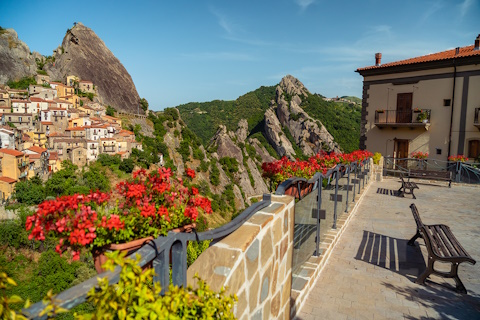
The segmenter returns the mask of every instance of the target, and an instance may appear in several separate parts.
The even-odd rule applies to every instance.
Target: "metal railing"
[[[413,110],[404,111],[390,110],[375,110],[375,124],[413,124],[430,123],[431,109],[415,109]]]
[[[349,207],[355,200],[355,194],[359,194],[361,190],[368,183],[369,159],[359,163],[355,162],[348,165],[339,165],[323,174],[318,172],[309,180],[303,178],[293,177],[279,185],[275,194],[280,195],[288,194],[296,197],[298,201],[295,205],[295,219],[292,270],[293,274],[297,273],[305,262],[312,256],[318,256],[322,254],[320,247],[325,238],[328,231],[337,228],[337,219],[348,211]]]
[[[407,174],[410,169],[416,169],[434,171],[452,171],[452,180],[458,183],[480,184],[480,163],[470,163],[446,161],[431,159],[401,158],[385,157],[384,158],[383,176],[387,175],[398,176],[400,173]]]
[[[170,283],[170,271],[172,284],[186,287],[187,281],[187,241],[196,241],[213,240],[212,243],[217,242],[235,231],[249,219],[254,214],[258,211],[271,205],[271,194],[264,194],[262,201],[255,203],[249,207],[227,224],[215,229],[198,233],[181,233],[169,232],[167,236],[161,236],[153,240],[149,241],[137,251],[128,257],[134,258],[137,254],[142,257],[138,265],[142,267],[152,262],[155,273],[154,281],[160,283],[163,293]],[[60,293],[56,297],[56,305],[66,309],[70,309],[86,301],[88,291],[92,288],[97,287],[98,282],[97,277],[108,278],[110,285],[118,282],[121,269],[118,265],[113,272],[107,271]],[[23,314],[34,319],[40,319],[40,313],[45,307],[44,302],[39,302],[26,309],[22,310]]]

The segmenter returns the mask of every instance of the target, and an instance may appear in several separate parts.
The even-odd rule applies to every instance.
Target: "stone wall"
[[[379,161],[379,163],[378,165],[374,164],[372,165],[372,169],[373,179],[376,181],[383,181],[383,171],[384,161],[384,157],[382,156]],[[373,164],[373,161],[372,162]]]
[[[193,274],[198,273],[213,290],[218,290],[223,286],[227,286],[227,293],[235,293],[238,297],[238,301],[235,307],[235,314],[238,319],[290,319],[290,296],[291,292],[294,215],[294,198],[289,196],[272,196],[272,204],[256,213],[243,225],[233,233],[212,246],[203,253],[187,271],[188,283],[194,285]]]

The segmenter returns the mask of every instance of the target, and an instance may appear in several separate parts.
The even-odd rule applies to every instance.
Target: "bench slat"
[[[438,235],[435,231],[435,229],[430,226],[425,226],[425,230],[426,230],[428,234],[427,236],[432,240],[431,242],[432,248],[435,254],[441,257],[445,258],[450,257],[448,251]]]
[[[455,245],[451,242],[451,238],[447,240],[448,234],[446,237],[444,231],[444,230],[442,227],[442,225],[435,225],[433,226],[436,232],[440,237],[443,243],[447,249],[448,251],[448,256],[445,257],[447,257],[458,256],[459,254],[458,250],[456,250]],[[453,248],[452,246],[453,244]]]
[[[455,248],[456,252],[457,250],[457,255],[460,256],[471,258],[471,257],[461,245],[451,231],[448,226],[444,225],[441,225],[441,227],[443,231],[450,241]]]

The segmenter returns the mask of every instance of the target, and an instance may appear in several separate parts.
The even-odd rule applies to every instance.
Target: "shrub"
[[[221,163],[223,169],[227,175],[231,179],[233,179],[233,175],[238,172],[239,166],[238,162],[236,158],[228,157],[224,157],[220,159],[220,163]]]
[[[374,164],[378,165],[382,156],[381,153],[377,152],[375,152],[372,158],[373,158],[373,160]]]
[[[212,159],[210,174],[210,181],[214,186],[218,186],[220,182],[220,177],[219,179],[220,172],[216,165],[216,161],[213,161]]]
[[[144,271],[137,265],[141,258],[138,254],[136,260],[125,258],[125,254],[113,253],[108,254],[109,259],[105,265],[105,269],[113,271],[117,263],[121,268],[118,284],[109,284],[108,278],[99,278],[99,291],[94,288],[88,293],[88,301],[96,306],[95,310],[90,314],[78,317],[82,319],[101,319],[106,318],[137,319],[154,317],[160,319],[192,319],[196,318],[207,319],[221,318],[226,319],[234,319],[233,311],[234,303],[239,299],[234,295],[226,296],[224,288],[218,292],[214,292],[207,286],[205,282],[196,276],[198,283],[197,290],[190,287],[182,288],[170,285],[164,296],[160,295],[161,288],[156,282],[152,285],[154,270],[150,269]]]
[[[125,158],[127,159],[123,159],[119,166],[119,169],[127,173],[131,173],[133,171],[134,167],[134,161],[130,158]]]

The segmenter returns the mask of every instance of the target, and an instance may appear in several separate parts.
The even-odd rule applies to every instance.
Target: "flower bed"
[[[184,186],[182,178],[176,178],[170,169],[162,168],[147,175],[144,169],[134,172],[132,180],[119,183],[113,195],[100,192],[92,192],[88,195],[76,195],[59,197],[54,200],[47,200],[40,204],[37,211],[34,215],[27,218],[26,229],[31,231],[29,239],[43,240],[48,233],[60,238],[55,250],[60,253],[70,249],[74,260],[78,260],[81,247],[92,249],[115,243],[122,243],[137,239],[148,237],[156,237],[167,234],[169,230],[195,222],[200,212],[208,214],[212,212],[210,200],[199,195],[198,188]],[[114,205],[106,206],[111,197],[117,199]],[[192,178],[195,176],[195,172],[188,168],[187,175]]]
[[[448,159],[449,161],[458,162],[464,162],[468,161],[468,158],[463,155],[451,155],[453,156],[449,156]]]
[[[420,151],[416,152],[413,152],[411,155],[412,158],[419,159],[424,159],[428,158],[428,153],[424,153]]]
[[[302,160],[291,161],[286,157],[276,161],[262,164],[263,176],[269,180],[273,188],[277,188],[278,184],[292,177],[302,177],[308,179],[312,177],[317,172],[326,173],[328,169],[340,164],[348,164],[358,160],[358,161],[362,161],[374,154],[368,151],[357,150],[348,154],[342,153],[330,153],[332,154],[320,153],[311,157],[307,160],[300,161]]]

